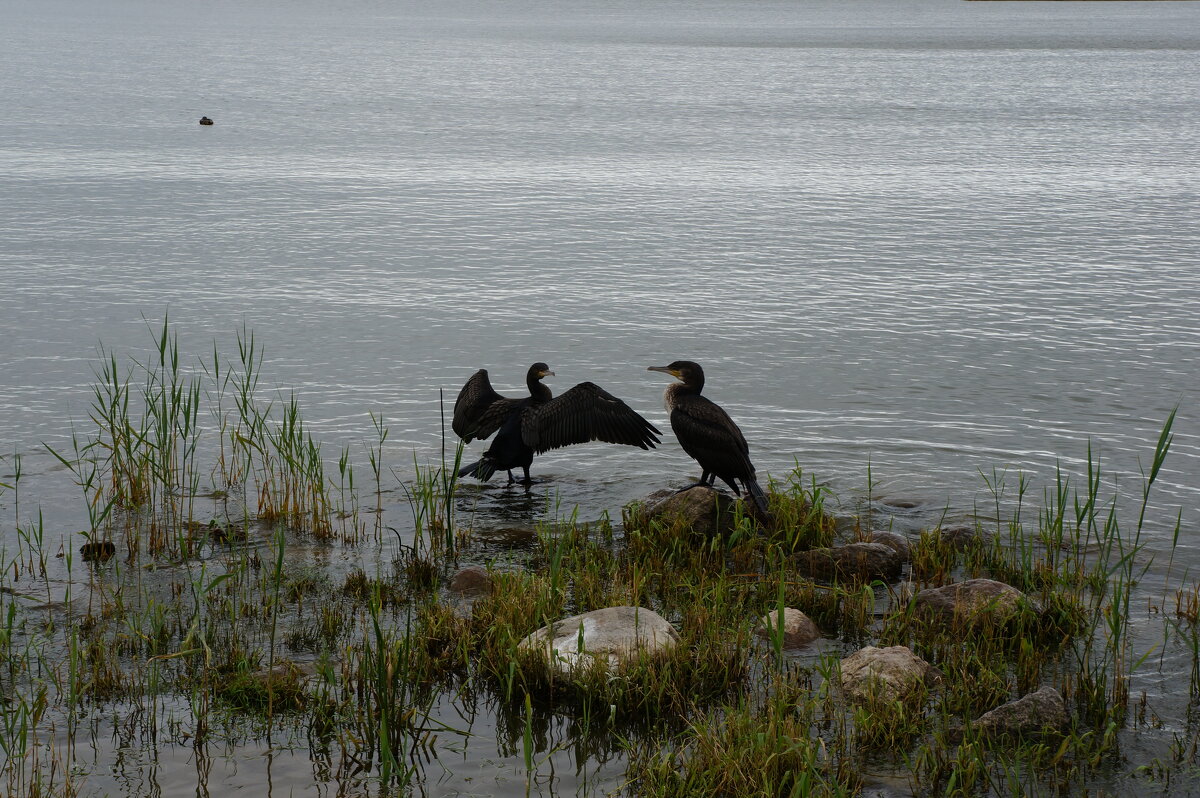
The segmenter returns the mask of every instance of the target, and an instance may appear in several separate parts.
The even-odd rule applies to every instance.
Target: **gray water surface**
[[[190,358],[233,346],[244,324],[265,348],[264,379],[297,397],[330,453],[372,437],[369,411],[385,415],[396,473],[439,456],[440,406],[480,366],[501,392],[518,393],[529,362],[549,362],[557,391],[586,379],[600,383],[666,430],[659,377],[645,368],[688,357],[706,366],[710,394],[743,426],[758,470],[782,477],[797,464],[851,502],[868,494],[868,467],[879,499],[917,505],[897,521],[913,530],[987,499],[980,473],[1008,467],[1046,480],[1057,465],[1081,472],[1090,440],[1111,478],[1135,491],[1166,416],[1179,406],[1173,452],[1155,490],[1165,509],[1150,531],[1149,552],[1165,554],[1178,506],[1192,529],[1200,500],[1197,353],[1200,342],[1200,6],[1189,3],[770,2],[634,0],[543,2],[142,3],[4,0],[0,40],[0,456],[23,455],[22,513],[42,503],[51,522],[75,526],[84,510],[42,443],[60,447],[86,422],[97,349],[143,354],[168,311]],[[534,462],[546,489],[587,518],[697,474],[670,434],[656,453],[596,445],[555,451]],[[512,497],[500,487],[481,489],[481,512],[502,512]],[[1176,561],[1200,568],[1200,543],[1186,534]],[[11,534],[11,496],[0,495],[4,534]]]

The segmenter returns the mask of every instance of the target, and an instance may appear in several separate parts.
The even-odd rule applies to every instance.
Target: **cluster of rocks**
[[[849,699],[856,702],[889,701],[906,701],[922,696],[941,681],[942,673],[904,646],[892,646],[887,648],[866,647],[843,659],[840,664],[841,689]],[[1064,732],[1069,725],[1070,718],[1062,695],[1052,687],[1046,686],[1034,692],[990,710],[972,722],[972,726],[980,735],[990,737],[1021,737]],[[961,736],[961,728],[955,731]]]
[[[617,606],[571,616],[539,629],[521,640],[517,650],[528,653],[539,652],[553,673],[568,678],[599,668],[611,671],[642,656],[655,656],[671,650],[679,643],[679,635],[668,621],[647,607]],[[867,646],[841,660],[838,672],[839,686],[849,701],[863,703],[918,700],[942,681],[941,672],[903,645],[884,647]],[[1050,686],[1044,688],[983,714],[971,724],[979,733],[990,736],[1022,736],[1064,731],[1070,721],[1062,696]],[[802,611],[787,607],[783,615],[783,646],[792,647],[806,646],[821,637],[818,628]],[[761,637],[779,633],[779,615],[774,611],[762,619],[756,631]]]
[[[648,608],[623,606],[606,608],[561,619],[530,634],[519,643],[520,652],[541,652],[552,671],[568,677],[596,667],[612,670],[637,657],[660,654],[678,645],[679,635],[669,622]],[[846,699],[853,702],[883,702],[919,700],[942,681],[940,672],[905,646],[866,647],[841,660],[837,680]],[[952,628],[985,622],[1002,624],[1034,605],[1021,591],[993,579],[971,579],[958,583],[918,590],[910,584],[900,586],[900,600],[911,602],[916,617]],[[817,579],[895,582],[912,555],[906,538],[891,532],[873,532],[862,541],[795,554],[798,569]],[[641,526],[652,522],[689,529],[695,534],[710,537],[723,535],[734,527],[736,499],[709,488],[697,487],[681,492],[659,491],[631,509],[628,521]],[[1070,719],[1061,695],[1051,687],[1044,688],[983,714],[971,726],[986,735],[1026,735],[1066,729]],[[786,607],[763,616],[754,630],[759,637],[791,650],[810,645],[822,637],[816,623],[798,608]],[[454,575],[449,590],[467,596],[491,590],[491,578],[487,570],[472,565]]]

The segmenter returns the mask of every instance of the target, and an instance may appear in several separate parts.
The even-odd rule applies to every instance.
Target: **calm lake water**
[[[1174,448],[1158,484],[1149,552],[1165,554],[1178,507],[1186,528],[1175,563],[1199,569],[1200,443],[1196,402],[1200,387],[1200,5],[1189,3],[772,2],[638,0],[493,2],[167,3],[3,0],[0,30],[0,457],[0,481],[22,455],[21,515],[41,504],[53,529],[78,527],[84,508],[42,443],[62,447],[86,423],[97,350],[142,354],[168,311],[188,358],[235,350],[235,333],[245,324],[265,348],[264,382],[296,395],[328,452],[372,438],[371,411],[388,422],[390,460],[400,478],[441,451],[439,392],[449,401],[473,370],[486,366],[500,392],[517,393],[530,362],[549,362],[557,391],[586,379],[600,383],[666,430],[661,378],[645,368],[688,357],[706,366],[710,394],[743,426],[758,470],[782,477],[797,463],[851,504],[867,497],[869,468],[879,508],[903,503],[893,522],[909,532],[988,500],[980,471],[1021,470],[1041,486],[1058,463],[1078,474],[1091,441],[1109,476],[1135,494],[1165,418],[1178,405]],[[697,474],[670,434],[655,453],[596,445],[557,451],[534,462],[541,486],[587,518]],[[522,794],[517,762],[477,743],[433,794]],[[253,750],[224,776],[227,789],[258,783],[270,766]],[[285,794],[321,794],[303,757],[284,768]],[[499,485],[478,491],[480,515],[509,513],[514,493]],[[195,779],[185,753],[161,757],[165,781]],[[570,795],[584,776],[569,763],[552,789]],[[0,494],[0,532],[13,536],[12,494]],[[398,490],[387,523],[412,524]],[[620,782],[593,761],[600,784]]]

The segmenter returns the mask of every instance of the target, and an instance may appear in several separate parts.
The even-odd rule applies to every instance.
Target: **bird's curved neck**
[[[694,382],[684,383],[683,381],[669,384],[664,393],[664,402],[668,411],[672,410],[677,400],[682,397],[692,395],[699,395],[703,386],[702,382],[698,384]]]
[[[530,376],[527,380],[527,384],[531,397],[534,401],[543,402],[549,401],[553,395],[551,390],[536,377]]]
[[[672,384],[670,388],[680,395],[700,395],[704,386],[704,378],[693,375],[689,375],[688,379],[682,382]]]

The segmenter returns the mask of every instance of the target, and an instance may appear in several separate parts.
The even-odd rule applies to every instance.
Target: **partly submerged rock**
[[[507,547],[524,547],[533,545],[537,541],[538,535],[536,527],[528,526],[509,526],[489,528],[475,528],[472,532],[472,537],[482,543]]]
[[[894,550],[899,556],[902,562],[907,562],[911,560],[911,547],[908,540],[904,536],[894,532],[888,531],[871,531],[867,537],[867,542],[883,544]]]
[[[734,508],[738,500],[722,492],[709,487],[695,486],[683,491],[661,490],[651,494],[640,503],[630,505],[628,522],[637,527],[645,527],[654,522],[667,526],[679,525],[705,537],[719,537],[731,531],[735,525],[735,515]]]
[[[83,561],[93,561],[102,562],[106,561],[115,555],[116,549],[115,544],[110,541],[98,541],[83,544],[80,548],[80,553]]]
[[[796,648],[804,646],[820,638],[820,632],[815,623],[803,612],[795,608],[785,607],[783,613],[783,648]],[[778,633],[779,625],[779,615],[778,610],[773,610],[763,617],[755,630],[758,636],[771,640]]]
[[[911,510],[919,508],[923,503],[921,501],[904,497],[885,497],[879,499],[879,503],[886,508],[894,510]]]
[[[939,539],[958,552],[981,544],[982,538],[975,526],[966,524],[939,528],[936,533]]]
[[[933,618],[948,622],[960,622],[973,623],[984,620],[990,620],[1002,623],[1010,619],[1024,608],[1031,605],[1025,594],[1010,585],[990,579],[978,578],[934,588],[928,588],[918,591],[913,598],[916,611],[927,618]]]
[[[452,592],[469,595],[475,595],[490,592],[493,585],[491,574],[484,568],[477,565],[471,565],[463,568],[452,577],[447,588]]]
[[[899,577],[904,560],[894,548],[879,542],[857,542],[831,548],[818,548],[796,555],[799,568],[814,578],[826,580],[853,579],[867,581],[877,579],[889,581]]]
[[[881,648],[867,646],[842,660],[840,666],[841,685],[844,692],[852,699],[858,701],[882,700],[886,701],[903,700],[917,694],[938,681],[940,675],[934,667],[917,656],[908,647],[896,646]]]
[[[598,660],[610,670],[644,652],[652,654],[668,650],[678,642],[679,636],[672,625],[652,610],[639,607],[620,606],[601,609],[563,619],[531,633],[518,644],[519,651],[544,651],[551,668],[565,675],[589,668]]]
[[[1033,693],[995,708],[979,717],[973,725],[982,733],[991,736],[1027,736],[1063,732],[1069,724],[1070,719],[1064,700],[1059,692],[1052,687],[1046,686]]]

